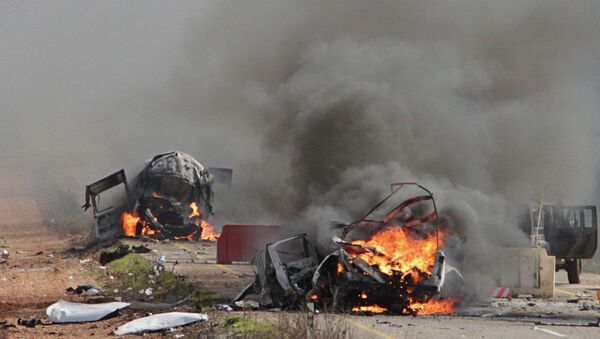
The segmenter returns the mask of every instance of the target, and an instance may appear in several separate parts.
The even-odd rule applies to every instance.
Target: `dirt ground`
[[[402,338],[419,338],[425,335],[434,335],[452,338],[504,338],[508,333],[520,337],[545,338],[560,335],[583,338],[597,338],[598,327],[580,326],[552,326],[536,324],[535,320],[567,322],[578,324],[600,318],[598,310],[581,311],[581,302],[573,304],[565,301],[583,290],[598,289],[600,285],[600,276],[593,274],[583,274],[581,285],[569,285],[563,273],[557,273],[557,296],[554,301],[513,299],[513,301],[499,301],[494,304],[465,307],[454,316],[424,316],[420,317],[336,315],[349,337]],[[83,297],[65,294],[66,287],[87,283],[95,283],[87,273],[86,265],[97,265],[98,251],[76,254],[68,250],[75,244],[85,242],[85,237],[78,235],[61,235],[40,225],[36,226],[35,233],[26,227],[5,227],[0,242],[0,249],[7,249],[10,254],[8,262],[0,266],[0,319],[15,325],[18,318],[43,317],[46,307],[60,299],[83,301]],[[231,298],[244,286],[253,280],[253,271],[251,265],[219,265],[215,263],[215,244],[208,242],[173,241],[169,242],[144,242],[134,239],[129,239],[122,242],[131,245],[144,244],[155,251],[143,255],[150,261],[163,254],[167,259],[166,269],[186,276],[187,280],[213,291],[225,300]],[[126,309],[116,318],[91,323],[59,325],[45,324],[32,328],[22,326],[0,330],[0,338],[62,337],[67,338],[98,337],[114,337],[111,333],[117,326],[144,315],[139,311]],[[150,337],[207,337],[202,334],[211,324],[197,324],[173,332],[145,334]],[[245,315],[260,319],[277,317],[271,312],[250,312]],[[216,324],[213,320],[232,315],[222,312],[210,312],[211,323]],[[322,315],[317,315],[317,323],[323,323]],[[91,262],[83,264],[79,261],[90,258]],[[551,314],[561,314],[558,321]]]

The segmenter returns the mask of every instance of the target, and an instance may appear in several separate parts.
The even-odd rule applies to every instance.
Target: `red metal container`
[[[265,248],[266,243],[276,240],[281,226],[277,225],[259,225],[229,224],[223,226],[222,231],[217,241],[217,264],[230,264],[233,262],[247,262],[251,261],[257,251]]]

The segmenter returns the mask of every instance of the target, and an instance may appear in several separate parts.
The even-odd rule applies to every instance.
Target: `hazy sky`
[[[544,189],[589,201],[597,187],[598,101],[599,66],[599,9],[596,1],[523,1],[377,1],[288,1],[4,1],[0,2],[0,154],[69,154],[69,164],[58,162],[55,172],[68,165],[84,183],[124,167],[137,166],[156,153],[176,149],[192,154],[205,165],[234,167],[235,215],[293,216],[315,204],[357,211],[392,181],[434,178],[448,186],[484,194],[531,199]],[[377,188],[365,193],[364,174],[377,171]],[[349,208],[344,202],[347,196],[359,196]],[[40,162],[40,176],[53,176]],[[339,189],[345,183],[353,192]]]

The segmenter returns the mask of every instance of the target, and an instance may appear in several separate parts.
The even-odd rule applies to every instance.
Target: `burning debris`
[[[232,170],[221,168],[205,168],[190,155],[179,152],[171,152],[158,155],[148,161],[144,169],[136,178],[131,192],[127,182],[124,169],[86,187],[86,202],[83,208],[93,207],[96,224],[96,233],[99,238],[120,231],[125,237],[149,236],[159,238],[215,240],[219,237],[209,220],[214,211],[213,204],[214,195],[212,186],[215,181],[231,184]],[[121,184],[124,185],[126,198],[124,203],[120,203],[118,208],[110,207],[102,210],[99,206],[99,194]]]
[[[307,237],[303,234],[275,242],[266,246],[266,250],[258,252],[254,259],[256,267],[256,281],[248,286],[235,298],[234,302],[240,301],[250,294],[260,295],[260,305],[266,307],[289,307],[303,302],[311,288],[311,280],[318,262],[317,254]]]
[[[345,226],[341,238],[333,236],[332,240],[338,248],[319,262],[312,246],[305,235],[285,239],[269,245],[255,257],[257,275],[255,283],[248,286],[234,301],[240,300],[251,294],[258,294],[262,307],[294,307],[300,301],[312,300],[318,307],[357,312],[407,314],[411,315],[452,313],[457,303],[456,299],[440,297],[446,278],[446,273],[451,272],[463,280],[457,270],[449,266],[441,249],[444,245],[444,232],[433,223],[438,217],[432,192],[415,183],[392,184],[392,193],[377,205],[361,219]],[[391,198],[405,186],[413,186],[426,193],[403,201],[389,209],[385,209]],[[386,213],[380,214],[383,209]]]

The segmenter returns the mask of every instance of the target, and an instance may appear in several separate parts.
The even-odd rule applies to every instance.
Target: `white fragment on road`
[[[128,303],[116,302],[93,304],[88,304],[69,302],[61,299],[57,302],[49,306],[46,310],[46,315],[52,322],[57,323],[83,322],[96,321],[116,312],[120,309],[127,307],[131,304]]]
[[[562,334],[548,329],[542,328],[536,326],[535,328],[534,326],[534,330],[538,330],[546,333],[549,334],[559,337],[567,337],[567,335]]]
[[[116,335],[122,335],[147,332],[157,331],[184,325],[191,324],[196,322],[209,320],[206,314],[197,313],[175,312],[168,313],[165,313],[153,315],[147,317],[136,319],[121,326],[112,332]]]

